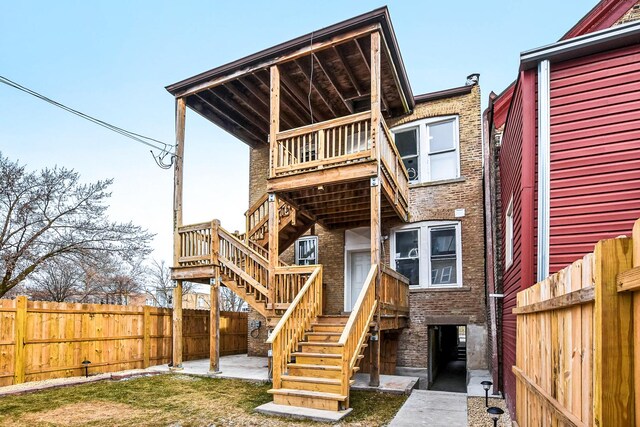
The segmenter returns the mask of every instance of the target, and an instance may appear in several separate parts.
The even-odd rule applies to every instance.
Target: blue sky
[[[38,1],[4,2],[0,9],[0,74],[72,107],[132,131],[173,143],[174,103],[164,86],[262,49],[386,4],[378,1],[242,1],[226,2],[204,1]],[[484,109],[489,91],[500,92],[515,78],[520,51],[554,42],[596,4],[596,0],[405,1],[387,2],[414,95],[462,85],[468,74],[479,72]],[[0,152],[33,168],[58,165],[78,170],[86,181],[114,177],[110,214],[114,220],[131,220],[157,233],[154,257],[171,260],[172,172],[158,168],[145,147],[6,86],[0,84]],[[185,223],[220,219],[227,229],[243,229],[248,196],[248,147],[195,114],[188,113],[185,149]]]

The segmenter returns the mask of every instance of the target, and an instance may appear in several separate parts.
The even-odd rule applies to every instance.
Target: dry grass
[[[28,425],[33,426],[168,426],[280,426],[303,425],[308,427],[311,423],[263,416],[252,411],[256,406],[271,401],[271,396],[265,392],[269,389],[269,384],[259,384],[236,380],[204,378],[185,375],[162,375],[114,382],[102,382],[50,390],[18,396],[0,397],[0,426]],[[353,413],[340,425],[349,426],[371,426],[386,425],[405,401],[406,396],[399,396],[357,391],[352,393]]]

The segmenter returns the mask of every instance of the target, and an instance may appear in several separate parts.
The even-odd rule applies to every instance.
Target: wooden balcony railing
[[[272,151],[271,177],[275,177],[354,162],[360,160],[373,158],[371,131],[371,112],[367,111],[277,133],[276,138],[276,143],[272,145]]]
[[[212,263],[212,236],[213,222],[205,222],[196,224],[183,226],[178,229],[179,247],[178,266],[184,267],[189,266],[207,265]]]
[[[348,396],[351,377],[355,366],[358,360],[360,349],[366,338],[369,328],[371,322],[375,313],[377,304],[375,292],[375,280],[377,273],[378,266],[374,264],[371,267],[359,296],[340,338],[338,343],[342,345],[341,384],[341,395]]]
[[[267,343],[272,345],[273,364],[272,369],[273,388],[281,388],[282,375],[286,372],[287,365],[291,360],[291,354],[298,349],[299,342],[303,339],[305,331],[309,329],[313,320],[318,316],[322,315],[322,265],[313,266],[313,271],[269,337]]]
[[[269,209],[268,194],[266,193],[245,213],[246,221],[246,225],[245,242],[254,242],[261,246],[263,245],[268,237],[268,227]],[[278,202],[279,216],[278,214],[280,230],[290,224],[295,225],[296,219],[296,209],[291,205],[280,199]]]
[[[409,279],[393,270],[387,267],[382,267],[380,294],[378,298],[380,305],[381,315],[388,316],[407,316],[409,313]]]
[[[405,166],[395,144],[393,135],[384,120],[381,120],[380,144],[381,158],[381,164],[383,171],[390,179],[394,184],[396,191],[396,202],[398,202],[398,198],[404,195],[408,195],[409,181],[409,176]],[[405,204],[409,201],[405,199]]]
[[[273,285],[273,301],[275,309],[286,309],[295,298],[303,287],[308,279],[315,270],[316,266],[310,266],[306,265],[302,266],[294,265],[292,266],[280,266],[276,268],[275,275],[275,282]]]

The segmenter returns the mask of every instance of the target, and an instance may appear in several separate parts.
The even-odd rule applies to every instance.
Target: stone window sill
[[[465,182],[466,178],[462,177],[454,179],[437,181],[410,184],[409,189],[425,187],[429,187],[436,186],[445,185],[449,184]]]
[[[461,287],[417,287],[409,289],[410,293],[427,292],[466,292],[471,291],[471,286],[463,286]]]

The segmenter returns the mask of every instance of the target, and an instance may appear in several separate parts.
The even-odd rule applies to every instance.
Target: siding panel
[[[551,65],[551,136],[550,273],[554,273],[591,250],[598,240],[630,233],[634,221],[640,214],[640,46],[634,46]]]

